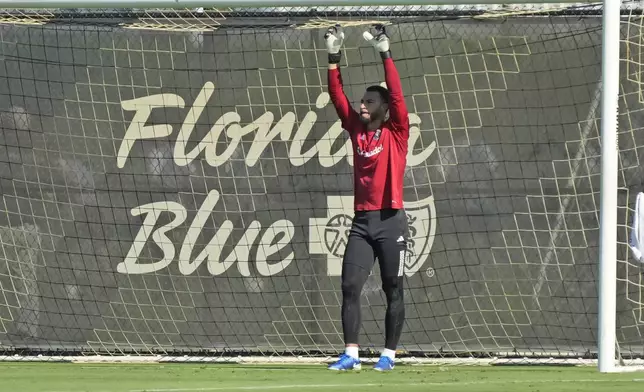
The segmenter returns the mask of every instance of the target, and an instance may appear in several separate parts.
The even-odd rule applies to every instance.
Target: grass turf
[[[337,373],[327,370],[324,365],[293,365],[289,366],[269,365],[168,364],[80,364],[58,363],[25,363],[9,362],[0,364],[0,391],[25,392],[144,392],[237,391],[313,391],[317,392],[382,391],[402,392],[407,391],[456,392],[570,392],[574,391],[585,392],[613,391],[626,392],[644,390],[644,373],[600,374],[595,367],[479,367],[397,366],[394,371],[384,374],[371,370],[369,366],[364,366],[362,371]]]

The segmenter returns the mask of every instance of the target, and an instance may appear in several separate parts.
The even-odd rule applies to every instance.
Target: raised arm
[[[344,92],[341,73],[338,64],[330,63],[328,69],[328,89],[331,100],[342,123],[343,128],[349,130],[351,120],[359,115],[358,114],[349,102]]]
[[[378,24],[376,27],[377,34],[375,38],[370,32],[364,32],[363,36],[379,53],[383,61],[385,73],[385,78],[390,97],[389,104],[389,109],[390,119],[393,130],[398,131],[409,131],[409,118],[407,109],[398,72],[391,55],[389,48],[389,39],[386,34],[384,26]]]
[[[389,109],[390,119],[393,126],[394,130],[409,130],[409,121],[408,110],[406,105],[399,74],[389,51],[380,54],[382,55],[385,73],[385,79],[389,93]]]
[[[331,100],[342,123],[344,129],[350,130],[350,123],[353,117],[358,117],[357,113],[350,104],[344,92],[341,73],[338,65],[341,59],[342,54],[340,50],[344,37],[344,33],[341,29],[339,25],[337,25],[328,29],[324,37],[328,53],[328,89]]]

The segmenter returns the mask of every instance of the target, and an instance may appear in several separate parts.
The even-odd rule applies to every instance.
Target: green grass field
[[[384,374],[373,371],[367,365],[361,372],[338,373],[326,370],[324,365],[292,365],[288,366],[270,365],[165,364],[84,364],[0,362],[0,391],[23,392],[77,392],[81,391],[104,392],[125,392],[242,391],[246,390],[259,391],[367,391],[498,392],[538,392],[572,391],[595,392],[600,391],[639,392],[644,391],[644,373],[615,374],[601,374],[593,367],[477,367],[399,366],[392,372]]]

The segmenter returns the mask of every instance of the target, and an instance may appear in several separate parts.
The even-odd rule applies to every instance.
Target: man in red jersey
[[[373,369],[385,372],[394,368],[395,352],[401,333],[404,321],[403,277],[409,231],[406,214],[403,207],[403,181],[408,148],[409,120],[400,80],[389,49],[389,39],[383,26],[376,26],[376,37],[367,31],[362,35],[378,52],[383,62],[387,89],[376,85],[367,88],[361,100],[359,112],[352,108],[343,90],[341,73],[338,65],[341,59],[340,48],[345,35],[338,26],[329,29],[324,37],[328,52],[328,87],[330,96],[343,127],[349,133],[353,148],[354,174],[354,216],[343,260],[342,273],[342,319],[345,349],[339,360],[328,367],[333,370],[360,369],[358,337],[361,324],[360,295],[377,257],[382,279],[382,287],[387,299],[387,307],[385,321],[385,349]]]

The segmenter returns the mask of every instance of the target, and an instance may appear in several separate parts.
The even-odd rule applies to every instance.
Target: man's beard
[[[377,112],[375,113],[369,114],[369,116],[368,117],[364,117],[362,111],[360,114],[360,121],[364,124],[368,124],[372,122],[379,121],[381,117]]]

